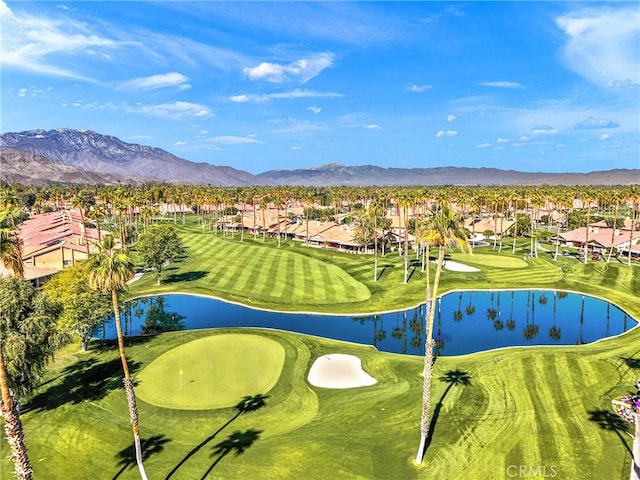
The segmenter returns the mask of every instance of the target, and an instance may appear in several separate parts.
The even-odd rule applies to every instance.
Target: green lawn
[[[239,335],[260,336],[281,346],[286,353],[280,377],[272,389],[260,393],[268,396],[264,408],[237,416],[235,409],[187,410],[158,407],[139,399],[141,434],[149,453],[146,465],[150,478],[169,478],[198,479],[215,463],[210,478],[323,479],[344,478],[385,479],[506,479],[508,465],[545,465],[558,471],[557,478],[614,479],[628,478],[630,429],[616,420],[609,399],[626,391],[636,378],[640,367],[640,331],[636,330],[617,338],[581,347],[516,348],[459,357],[442,357],[436,361],[433,397],[437,413],[434,438],[422,466],[412,464],[417,446],[421,398],[421,358],[376,352],[373,348],[276,331],[244,329],[240,332],[226,329],[168,333],[142,341],[131,341],[127,346],[135,376],[144,377],[145,370],[165,354],[177,348],[190,348],[207,339]],[[118,382],[119,360],[114,344],[83,354],[66,350],[78,360],[51,373],[59,375],[42,387],[22,417],[36,478],[74,480],[88,477],[133,479],[138,477],[131,453],[131,436],[124,393]],[[305,381],[309,367],[317,356],[337,352],[360,356],[365,370],[379,381],[375,386],[349,390],[332,390],[312,387]],[[248,442],[243,454],[220,457],[219,445],[237,432]],[[449,386],[438,379],[450,370],[466,371],[471,380],[470,386]],[[236,398],[256,393],[249,384]],[[2,468],[10,468],[5,457]]]
[[[245,395],[254,395],[271,390],[279,378],[285,358],[285,353],[280,344],[260,336],[232,334],[203,338],[175,348],[161,355],[136,376],[138,387],[136,392],[140,399],[159,407],[195,410],[202,410],[234,406]]]
[[[159,287],[155,285],[153,275],[148,275],[135,286],[135,291],[156,292],[172,291],[180,289],[217,296],[250,304],[268,306],[272,308],[302,306],[309,310],[329,308],[333,305],[356,302],[366,302],[371,296],[369,289],[338,265],[304,255],[291,248],[273,249],[271,240],[268,245],[248,239],[242,243],[237,240],[224,240],[214,236],[188,232],[183,234],[182,238],[189,252],[189,259],[166,272],[164,284]]]
[[[167,292],[182,292],[199,293],[262,308],[287,311],[308,311],[340,313],[362,313],[394,310],[416,305],[424,301],[425,275],[414,252],[410,252],[409,283],[404,283],[404,259],[394,252],[379,257],[378,282],[373,281],[373,256],[353,254],[309,247],[295,241],[283,241],[279,250],[274,239],[261,240],[245,234],[242,244],[238,233],[234,238],[203,234],[198,226],[192,223],[177,226],[189,254],[187,259],[172,266],[165,272],[163,284],[157,287],[154,274],[148,274],[132,285],[130,296]],[[473,255],[452,251],[448,258],[479,268],[477,273],[447,272],[441,278],[441,293],[456,289],[500,289],[538,287],[579,291],[610,299],[633,314],[636,318],[640,317],[640,268],[630,268],[616,260],[609,264],[598,262],[585,265],[572,258],[559,257],[554,263],[552,252],[540,253],[538,258],[522,259],[530,246],[527,238],[518,241],[515,254],[511,254],[511,245],[498,252],[489,247],[475,249]],[[437,253],[433,250],[432,261]]]
[[[441,357],[436,360],[433,395],[435,433],[422,466],[415,465],[421,402],[422,358],[379,352],[373,348],[285,332],[255,329],[226,329],[177,332],[126,340],[130,366],[138,385],[141,434],[145,443],[147,472],[152,479],[200,479],[208,472],[208,478],[241,479],[508,479],[511,466],[525,466],[542,478],[543,469],[561,479],[628,479],[632,428],[618,421],[611,408],[610,399],[629,391],[640,372],[640,328],[618,337],[583,346],[511,348],[458,357]],[[133,284],[132,295],[162,291],[183,291],[207,294],[268,308],[303,310],[309,297],[312,310],[356,313],[394,309],[419,303],[424,295],[424,274],[415,258],[409,283],[403,285],[403,262],[396,252],[380,259],[382,275],[373,283],[373,257],[308,248],[288,241],[278,250],[272,241],[224,239],[198,233],[194,226],[179,226],[191,257],[171,267],[158,290],[152,274]],[[88,477],[130,479],[138,478],[131,447],[132,438],[117,351],[113,342],[95,343],[89,352],[81,353],[72,344],[59,353],[46,381],[23,408],[23,423],[36,478],[74,480]],[[451,259],[479,267],[476,273],[443,272],[442,291],[458,289],[543,287],[579,291],[611,299],[637,318],[640,314],[640,269],[617,262],[581,264],[571,257],[553,261],[547,253],[523,263],[524,241],[513,256],[509,251],[477,250],[475,261],[452,252]],[[378,384],[360,389],[334,390],[311,387],[305,377],[315,358],[328,353],[347,353],[361,357],[364,370],[378,380]],[[178,369],[184,368],[184,379],[198,379],[199,389],[190,397],[177,397],[167,409],[158,398],[179,387]],[[266,394],[265,407],[239,415],[233,407],[244,395]],[[472,381],[469,386],[450,386],[438,379],[452,369],[466,372]],[[10,474],[10,464],[5,453],[0,461],[0,478]],[[267,288],[284,284],[289,291]],[[336,283],[330,296],[325,290]],[[216,381],[219,388],[206,387]]]

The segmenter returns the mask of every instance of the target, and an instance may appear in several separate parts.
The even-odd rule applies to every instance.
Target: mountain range
[[[194,162],[180,158],[162,149],[125,142],[115,137],[96,133],[90,130],[60,129],[51,130],[32,130],[14,133],[5,133],[0,136],[0,150],[8,150],[35,154],[53,161],[48,165],[51,169],[56,164],[75,167],[79,177],[90,179],[88,172],[104,175],[112,175],[115,180],[103,183],[140,183],[149,181],[194,184],[209,184],[219,186],[238,186],[271,184],[268,180],[259,178],[247,172],[228,167]],[[20,163],[23,159],[14,155],[10,158],[3,154],[0,178],[5,179],[5,171],[17,169],[25,174],[27,165]],[[40,180],[40,172],[31,170],[27,172]]]
[[[219,186],[280,185],[364,186],[369,185],[579,185],[627,185],[640,183],[640,169],[620,169],[582,173],[561,173],[525,172],[492,168],[448,167],[424,168],[384,168],[370,165],[358,166],[345,166],[338,163],[332,163],[312,168],[288,170],[272,170],[256,175],[230,167],[199,163],[180,158],[162,149],[125,142],[115,137],[101,134],[88,130],[60,129],[50,130],[33,130],[0,134],[0,180],[30,184],[53,183],[141,183],[150,181],[189,184],[207,184]]]

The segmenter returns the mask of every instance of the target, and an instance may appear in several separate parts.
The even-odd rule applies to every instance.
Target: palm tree
[[[81,225],[80,230],[81,234],[81,238],[86,247],[87,253],[88,256],[90,254],[88,238],[87,239],[85,220],[85,213],[89,206],[89,202],[84,193],[82,191],[75,194],[71,199],[72,204],[73,208],[78,209],[80,214],[81,220]]]
[[[4,220],[4,212],[0,212],[0,259],[5,267],[17,278],[22,278],[24,274],[24,267],[22,259],[22,252],[20,239],[17,237],[15,228],[8,226]]]
[[[404,246],[403,250],[404,258],[404,279],[403,283],[408,283],[408,268],[409,264],[408,255],[408,245],[409,225],[408,210],[411,200],[409,196],[405,194],[398,196],[397,202],[404,219],[404,225],[400,224],[403,228],[404,234]]]
[[[14,394],[9,387],[9,382],[2,349],[0,344],[0,390],[2,401],[0,408],[4,421],[7,440],[11,447],[11,458],[14,464],[14,473],[19,480],[32,480],[32,471],[28,456],[17,402]],[[6,268],[12,273],[15,278],[22,278],[24,274],[20,241],[14,234],[15,228],[5,226],[4,217],[0,223],[0,259]]]
[[[131,377],[125,352],[119,307],[119,291],[125,290],[127,282],[134,276],[134,264],[126,253],[117,249],[113,237],[110,235],[105,237],[104,241],[98,245],[98,251],[89,257],[88,261],[89,275],[89,281],[92,288],[111,293],[117,336],[117,340],[124,376],[124,384],[129,406],[130,420],[132,425],[137,462],[142,480],[148,479],[142,462],[142,451],[138,423],[138,415],[133,381]]]
[[[581,194],[582,206],[584,210],[584,204],[587,203],[587,211],[585,224],[586,228],[584,248],[584,264],[588,264],[588,256],[589,234],[589,226],[591,214],[592,202],[597,198],[590,188]]]
[[[438,258],[433,287],[431,294],[431,305],[433,305],[437,297],[440,278],[443,268],[445,253],[446,249],[453,245],[457,245],[462,249],[470,252],[471,250],[465,233],[460,222],[453,211],[446,206],[433,215],[425,235],[428,244],[438,246]],[[429,431],[430,398],[433,369],[433,349],[434,345],[433,332],[435,313],[434,308],[427,308],[427,318],[425,352],[423,375],[423,395],[421,425],[421,439],[416,458],[416,463],[421,463],[424,453],[424,449]],[[430,291],[427,287],[427,296]]]
[[[638,203],[640,199],[640,190],[637,186],[633,186],[631,191],[627,196],[628,202],[629,200],[631,204],[631,208],[630,217],[631,223],[629,231],[629,239],[628,256],[627,263],[630,267],[631,264],[632,246],[634,230],[636,228],[637,214]]]
[[[609,192],[608,199],[614,208],[614,212],[612,222],[612,229],[611,244],[606,261],[609,264],[613,253],[616,234],[616,232],[620,233],[620,229],[618,227],[618,213],[620,204],[623,199],[621,192],[616,189],[614,189]]]
[[[377,275],[378,267],[378,223],[379,219],[383,216],[384,212],[381,205],[377,201],[377,199],[373,199],[369,207],[369,214],[373,221],[373,229],[374,251],[374,282],[376,282],[378,278],[378,273]]]
[[[633,462],[632,460],[630,479],[633,480],[640,480],[640,409],[636,408],[634,412],[634,417],[635,431],[633,445],[632,449],[633,455]],[[636,383],[636,387],[640,390],[638,386],[640,380]],[[635,395],[640,398],[640,393]]]

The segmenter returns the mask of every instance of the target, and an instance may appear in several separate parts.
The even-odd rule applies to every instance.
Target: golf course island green
[[[285,350],[278,342],[262,336],[238,333],[213,336],[195,340],[170,350],[160,356],[140,372],[136,389],[137,396],[143,401],[164,408],[191,410],[204,410],[234,406],[240,398],[250,395],[265,394],[271,390],[279,379],[285,359]]]

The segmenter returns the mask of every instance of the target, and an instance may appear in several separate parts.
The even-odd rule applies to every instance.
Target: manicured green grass
[[[404,284],[404,258],[393,252],[379,257],[378,281],[373,280],[373,255],[360,255],[310,247],[291,240],[281,242],[281,248],[277,248],[276,239],[256,240],[248,234],[241,243],[239,233],[234,238],[204,233],[195,223],[176,224],[189,253],[189,258],[168,268],[161,286],[155,286],[155,275],[149,274],[131,286],[130,296],[167,292],[182,292],[199,293],[262,308],[287,311],[309,311],[353,314],[395,310],[417,305],[425,300],[425,273],[414,253],[410,251],[409,282]],[[540,252],[538,258],[523,257],[530,247],[528,239],[518,240],[516,252],[511,254],[511,244],[500,252],[489,247],[475,249],[472,255],[451,251],[448,255],[452,260],[478,267],[481,271],[473,273],[444,271],[440,288],[442,294],[455,289],[551,288],[582,292],[609,299],[639,318],[640,314],[640,268],[628,266],[614,259],[611,263],[593,262],[585,265],[573,258],[560,257],[554,262],[552,252]],[[432,250],[432,261],[437,253]],[[436,266],[431,264],[432,275]]]
[[[261,336],[280,345],[287,355],[278,382],[266,394],[265,407],[237,416],[235,409],[185,410],[158,407],[139,399],[141,435],[150,451],[145,463],[150,478],[165,478],[198,479],[215,463],[210,478],[321,479],[508,479],[509,465],[553,466],[558,478],[623,479],[628,477],[631,428],[618,422],[610,407],[610,399],[629,390],[638,374],[640,358],[639,330],[589,346],[514,348],[459,357],[439,357],[435,363],[433,401],[436,414],[434,436],[423,465],[413,465],[419,439],[422,358],[377,352],[372,348],[289,333],[256,329],[171,332],[142,341],[129,341],[127,349],[136,378],[165,353],[203,339],[239,335]],[[138,479],[130,449],[131,437],[124,392],[117,380],[119,359],[113,343],[84,354],[71,351],[79,362],[58,369],[53,380],[43,386],[22,417],[36,478],[75,480],[89,477]],[[365,370],[379,381],[376,385],[357,389],[334,390],[311,387],[305,380],[310,366],[318,356],[335,352],[360,356]],[[220,459],[219,445],[237,432],[252,440],[238,456],[233,451]],[[450,370],[464,371],[471,378],[468,386],[450,386],[439,379]],[[255,393],[249,386],[237,398]],[[2,459],[3,473],[9,469],[7,458]]]
[[[369,289],[339,266],[310,257],[288,248],[274,249],[271,242],[267,245],[249,239],[241,244],[238,240],[224,240],[210,234],[194,233],[184,233],[182,237],[190,256],[188,260],[167,271],[164,284],[157,288],[152,275],[147,275],[136,287],[136,291],[161,292],[180,289],[212,295],[256,305],[292,307],[305,306],[309,310],[347,303],[367,301],[371,295]]]
[[[526,268],[528,265],[526,261],[520,258],[515,258],[512,256],[506,256],[490,255],[478,253],[474,254],[466,253],[455,253],[450,256],[454,260],[462,263],[479,266],[486,266],[507,269],[519,269]]]
[[[280,344],[260,336],[232,334],[199,339],[175,348],[158,357],[137,376],[138,385],[137,396],[146,402],[160,407],[199,410],[234,406],[243,395],[254,395],[271,390],[279,378],[286,354]]]
[[[169,352],[192,355],[199,342],[224,342],[233,334],[240,346],[249,337],[259,337],[285,354],[280,373],[271,389],[267,383],[257,392],[251,382],[255,362],[244,348],[232,366],[219,356],[214,363],[232,378],[244,376],[236,393],[228,395],[226,407],[203,410],[158,406],[139,398],[141,432],[149,455],[145,462],[150,478],[199,479],[212,467],[209,478],[240,479],[508,479],[515,465],[541,472],[542,466],[562,479],[628,479],[631,438],[629,426],[619,422],[611,408],[611,399],[628,392],[640,373],[640,328],[618,337],[582,346],[511,348],[458,357],[437,358],[432,396],[435,431],[423,465],[415,466],[422,391],[422,358],[377,352],[374,348],[290,333],[256,329],[228,329],[179,332],[127,340],[127,352],[134,378],[139,379],[138,392],[144,392],[144,383],[155,391],[179,381]],[[391,310],[422,302],[425,284],[419,261],[412,257],[409,283],[403,284],[403,259],[394,253],[381,257],[379,281],[373,282],[373,257],[309,248],[290,241],[277,250],[274,240],[230,239],[200,233],[195,225],[178,226],[191,256],[187,261],[171,266],[159,289],[152,274],[133,284],[130,294],[178,291],[207,294],[266,308],[356,313]],[[36,478],[74,480],[88,477],[138,479],[131,449],[131,434],[117,351],[113,342],[103,342],[84,354],[71,345],[62,351],[51,368],[49,379],[25,406],[22,418]],[[552,259],[551,253],[523,260],[528,241],[521,242],[515,252],[476,249],[478,273],[446,272],[442,274],[441,293],[455,289],[546,288],[580,291],[612,300],[638,319],[640,315],[640,269],[617,262],[581,264],[573,258]],[[328,353],[350,353],[362,359],[363,368],[379,382],[361,389],[334,390],[311,387],[305,378],[315,358]],[[267,394],[265,407],[239,415],[233,407],[244,395]],[[453,369],[465,372],[471,378],[468,386],[451,386],[438,379]],[[227,440],[244,441],[244,453],[223,455]],[[5,454],[0,461],[2,479],[11,469]],[[472,264],[471,259],[451,252],[450,259]],[[169,373],[152,372],[153,365],[168,365]],[[202,391],[216,399],[224,392]],[[197,378],[212,374],[205,366]]]

